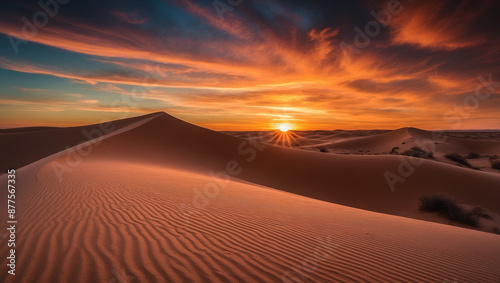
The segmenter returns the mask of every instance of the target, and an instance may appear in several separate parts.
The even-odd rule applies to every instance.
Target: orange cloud
[[[481,16],[484,11],[488,9],[488,5],[479,6],[473,5],[473,1],[457,1],[421,2],[417,2],[412,4],[408,3],[403,12],[392,21],[391,25],[394,37],[393,42],[397,44],[410,44],[425,48],[444,49],[453,49],[477,46],[486,42],[487,38],[480,34],[472,30],[471,26],[475,24]]]
[[[477,76],[487,74],[498,68],[493,59],[499,51],[482,47],[487,37],[471,28],[488,6],[471,6],[472,1],[428,3],[405,2],[404,10],[393,19],[390,26],[367,47],[347,61],[338,47],[347,35],[345,30],[352,30],[353,23],[309,22],[301,23],[299,13],[288,12],[282,7],[270,7],[279,11],[279,17],[263,16],[250,9],[227,12],[222,21],[213,9],[187,0],[176,1],[183,10],[197,17],[202,31],[209,30],[209,34],[164,33],[160,30],[151,28],[140,29],[146,18],[117,11],[108,13],[114,21],[107,22],[110,26],[78,21],[78,17],[56,17],[35,36],[27,39],[40,44],[87,55],[99,67],[86,69],[75,67],[51,65],[17,59],[0,57],[0,67],[19,72],[55,76],[85,85],[88,89],[112,95],[133,96],[132,87],[146,87],[146,101],[131,108],[130,115],[149,111],[159,108],[192,122],[218,129],[257,129],[277,120],[286,119],[295,123],[294,128],[362,128],[370,128],[432,125],[442,118],[442,109],[461,101],[467,92],[473,92],[477,85]],[[74,98],[72,102],[60,101],[52,108],[45,104],[28,104],[24,109],[21,102],[3,101],[23,111],[33,111],[37,108],[55,112],[62,107],[71,111],[108,113],[119,113],[123,109],[74,93],[64,93],[66,99]],[[25,38],[17,22],[0,19],[0,32],[20,38]],[[477,113],[478,119],[496,116],[489,111]],[[469,53],[460,53],[462,49],[478,47]]]
[[[317,29],[312,29],[308,34],[311,40],[315,41],[316,45],[316,48],[318,52],[319,58],[321,60],[325,59],[328,54],[334,49],[331,38],[335,37],[339,33],[339,29],[326,28],[319,32],[315,30]]]

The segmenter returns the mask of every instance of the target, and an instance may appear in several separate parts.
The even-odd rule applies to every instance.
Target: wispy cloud
[[[453,49],[478,46],[487,42],[488,38],[486,34],[479,32],[476,25],[481,21],[486,10],[493,8],[495,2],[479,0],[481,1],[442,1],[430,3],[417,1],[410,6],[411,10],[398,17],[394,20],[392,25],[394,29],[394,38],[393,42],[397,44],[413,44],[423,48],[442,49]]]

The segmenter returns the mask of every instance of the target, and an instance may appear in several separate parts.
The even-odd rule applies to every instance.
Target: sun
[[[287,123],[282,123],[274,125],[276,129],[277,128],[272,135],[271,141],[275,143],[273,144],[285,147],[296,147],[301,145],[302,144],[298,141],[299,135],[292,131],[290,130],[293,128],[291,124]]]
[[[290,131],[290,129],[289,125],[285,124],[281,124],[279,127],[279,130],[282,132],[287,132],[289,129]]]

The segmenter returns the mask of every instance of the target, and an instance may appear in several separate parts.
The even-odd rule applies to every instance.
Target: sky
[[[0,128],[35,126],[68,126],[88,124],[162,111],[189,122],[215,130],[258,130],[275,129],[284,123],[297,130],[370,129],[394,129],[409,126],[425,129],[499,129],[500,122],[500,2],[493,0],[448,1],[390,0],[386,1],[244,0],[105,1],[49,0],[33,1],[3,0],[0,4]]]

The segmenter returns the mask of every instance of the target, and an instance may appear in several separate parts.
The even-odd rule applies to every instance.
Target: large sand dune
[[[481,206],[499,214],[498,201],[500,197],[500,176],[494,174],[462,168],[428,160],[397,156],[356,156],[332,155],[260,144],[252,144],[233,137],[201,128],[166,115],[161,115],[153,120],[115,137],[104,140],[97,150],[96,156],[145,163],[153,163],[198,171],[205,174],[222,171],[230,173],[227,167],[237,163],[239,173],[235,177],[254,183],[326,201],[374,211],[419,218],[427,215],[416,214],[418,199],[422,195],[437,192],[445,193],[474,205]],[[387,171],[398,174],[402,163],[412,166],[414,172],[402,182],[395,184],[393,193],[384,175]],[[397,130],[392,136],[405,135],[403,131]]]
[[[410,162],[414,158],[391,156],[349,156],[318,153],[254,143],[194,126],[162,113],[115,122],[118,126],[102,138],[66,150],[82,141],[81,131],[97,129],[99,125],[76,128],[18,132],[18,138],[30,138],[45,152],[23,156],[17,171],[18,187],[18,259],[15,277],[6,275],[6,258],[2,256],[0,281],[10,282],[130,282],[306,282],[500,282],[500,237],[494,234],[397,216],[442,221],[417,210],[418,196],[436,191],[447,193],[471,205],[479,205],[498,214],[500,176],[427,160],[415,166],[414,172],[391,192],[384,177],[386,171],[397,172],[402,160]],[[7,169],[25,145],[21,143],[17,150],[1,154],[7,157],[2,164]],[[42,138],[51,130],[53,138],[65,139],[66,144]],[[1,237],[0,254],[7,255],[6,237]],[[232,181],[211,176],[234,176]],[[5,224],[7,215],[2,211],[0,221]],[[9,137],[8,143],[16,144],[16,137]],[[6,203],[6,194],[1,194],[0,201]],[[4,174],[0,182],[6,183]]]

